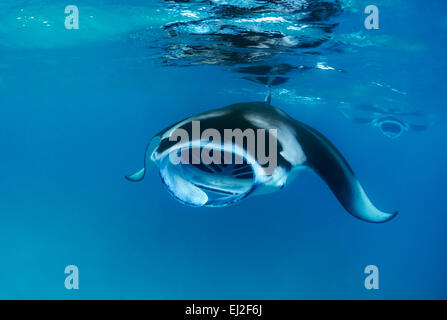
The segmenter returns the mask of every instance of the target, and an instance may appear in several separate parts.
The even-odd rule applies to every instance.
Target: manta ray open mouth
[[[399,121],[390,119],[391,120],[387,120],[379,121],[378,125],[382,133],[389,138],[394,139],[398,138],[402,134],[405,129],[405,126],[400,122]]]
[[[189,159],[194,159],[193,161],[180,163],[176,164],[172,162],[169,156],[165,156],[160,162],[160,177],[172,195],[183,203],[193,206],[201,206],[220,207],[229,205],[241,200],[247,196],[253,191],[255,184],[255,170],[253,166],[249,164],[246,158],[239,158],[243,161],[235,161],[238,155],[231,153],[219,150],[217,161],[215,156],[213,162],[205,161],[200,158],[194,158],[194,154],[200,154],[204,151],[212,153],[216,150],[209,150],[205,147],[198,148],[178,149],[173,151],[179,156],[186,153]]]

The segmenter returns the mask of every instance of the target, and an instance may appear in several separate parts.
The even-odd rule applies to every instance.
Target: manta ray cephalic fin
[[[129,181],[134,182],[138,182],[143,180],[145,176],[147,170],[145,169],[147,168],[154,162],[150,161],[150,157],[152,153],[158,146],[160,142],[160,137],[156,136],[151,139],[151,140],[149,144],[147,145],[144,160],[144,167],[138,171],[133,174],[125,176],[125,178]]]
[[[142,169],[135,173],[131,175],[125,176],[126,179],[133,182],[138,182],[144,179],[145,173],[145,168],[142,168]]]

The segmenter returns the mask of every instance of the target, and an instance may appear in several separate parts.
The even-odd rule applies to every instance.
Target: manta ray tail
[[[307,161],[306,165],[311,168],[325,181],[344,208],[355,217],[368,222],[377,223],[385,222],[390,220],[396,216],[397,212],[389,213],[381,211],[374,206],[368,197],[349,165],[338,150],[319,132],[304,124],[298,122],[296,129],[299,140],[307,157]]]
[[[151,161],[147,161],[150,156],[155,148],[158,146],[160,139],[157,135],[156,137],[152,138],[150,143],[147,145],[144,160],[144,167],[135,173],[124,177],[131,182],[138,182],[143,180],[145,176],[147,170],[146,169],[150,163],[153,163]]]

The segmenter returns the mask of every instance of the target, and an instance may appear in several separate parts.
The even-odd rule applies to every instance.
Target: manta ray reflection
[[[130,181],[141,181],[150,167],[157,167],[162,181],[173,196],[182,203],[193,206],[222,207],[236,203],[251,195],[271,193],[281,189],[292,182],[301,169],[311,169],[323,179],[345,209],[354,216],[365,221],[378,223],[390,221],[398,212],[389,213],[377,209],[372,203],[347,162],[329,140],[316,130],[292,118],[281,110],[271,105],[269,96],[265,102],[238,103],[190,117],[167,128],[155,135],[147,146],[144,159],[144,168],[126,178]],[[230,144],[217,142],[205,137],[192,134],[193,123],[198,121],[203,130],[213,130],[223,137],[226,130],[264,130],[269,132],[274,129],[277,144],[274,149],[275,163],[274,170],[267,170],[268,166],[260,158],[261,152],[248,152],[247,139],[232,140]],[[190,157],[205,151],[213,156],[214,161],[209,162],[197,158],[192,163],[172,162],[172,155],[186,154]],[[177,129],[188,133],[189,141],[180,144],[171,136]],[[268,133],[263,139],[256,141],[256,148],[265,143],[268,151],[272,136]],[[222,158],[233,159],[237,157],[243,161],[226,161]]]

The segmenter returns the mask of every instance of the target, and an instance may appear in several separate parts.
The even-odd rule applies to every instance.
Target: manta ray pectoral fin
[[[361,124],[365,124],[369,123],[373,121],[373,119],[367,118],[366,118],[355,117],[351,118],[351,120],[357,123]]]
[[[357,180],[353,188],[353,199],[352,203],[348,202],[351,205],[346,205],[342,203],[349,212],[356,217],[360,219],[368,222],[379,223],[386,222],[394,218],[398,213],[397,211],[390,213],[381,211],[374,206],[365,192],[363,188]],[[335,195],[339,198],[340,200],[339,196]]]
[[[409,126],[412,130],[417,131],[424,131],[428,129],[428,125],[419,125],[409,124]]]
[[[342,109],[344,108],[340,109],[341,112],[345,117],[346,118],[360,124],[366,124],[372,122],[374,119],[375,118],[368,115],[358,116],[356,116],[352,114],[346,109]]]
[[[145,168],[142,168],[142,169],[135,173],[131,175],[125,176],[126,179],[132,182],[138,182],[144,179],[145,173]]]
[[[374,206],[368,197],[349,165],[340,153],[322,134],[308,126],[301,123],[297,122],[296,131],[299,140],[306,155],[307,159],[306,165],[312,169],[323,179],[346,210],[354,216],[367,222],[378,223],[389,221],[396,216],[397,212],[390,213],[381,211]]]

